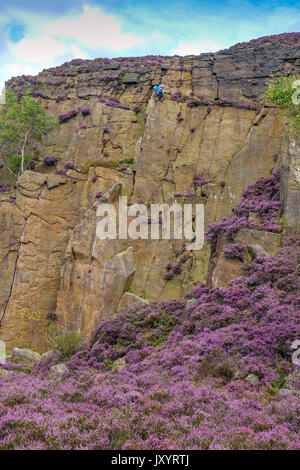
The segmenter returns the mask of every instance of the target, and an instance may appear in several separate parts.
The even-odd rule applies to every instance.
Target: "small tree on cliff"
[[[299,79],[294,75],[287,76],[286,74],[282,76],[272,77],[267,83],[267,88],[265,94],[266,100],[276,104],[279,109],[287,110],[290,117],[292,121],[292,127],[295,129],[300,129],[300,102],[299,98],[300,94],[299,89]]]
[[[6,103],[2,108],[0,112],[0,152],[3,159],[11,173],[22,173],[24,170],[24,163],[26,160],[26,151],[29,145],[38,143],[42,143],[42,138],[54,129],[58,125],[58,121],[55,117],[48,115],[46,111],[38,101],[30,96],[26,95],[19,101],[13,93],[8,91],[6,94]]]

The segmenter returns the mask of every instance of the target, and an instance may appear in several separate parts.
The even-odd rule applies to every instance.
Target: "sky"
[[[275,0],[269,1],[251,0],[245,1],[201,0],[73,0],[0,0],[0,90],[4,86],[4,82],[11,77],[24,74],[34,75],[45,69],[76,58],[85,58],[153,55],[185,55],[212,52],[229,47],[237,43],[268,35],[300,31],[300,0],[291,1]]]

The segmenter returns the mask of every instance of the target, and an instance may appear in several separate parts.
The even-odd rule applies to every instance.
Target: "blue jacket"
[[[161,85],[159,85],[155,87],[154,90],[155,93],[161,90],[162,91],[163,90]]]

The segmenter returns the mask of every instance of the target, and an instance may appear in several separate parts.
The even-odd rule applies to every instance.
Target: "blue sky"
[[[78,57],[82,58],[113,57],[154,54],[169,55],[175,54],[184,55],[213,51],[229,47],[236,43],[267,35],[300,31],[300,0],[292,1],[275,0],[271,1],[250,0],[246,1],[200,0],[122,0],[47,0],[0,0],[0,87],[2,88],[4,81],[12,76],[23,74],[35,74],[44,69]]]

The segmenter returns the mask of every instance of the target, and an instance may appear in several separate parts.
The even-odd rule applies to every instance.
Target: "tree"
[[[287,110],[292,120],[292,126],[296,129],[300,129],[300,106],[299,101],[292,98],[298,95],[297,88],[299,81],[295,75],[288,76],[284,75],[283,76],[273,77],[267,82],[267,89],[265,95],[266,100],[270,101],[278,106],[279,109]]]
[[[58,121],[55,117],[48,115],[46,111],[38,101],[26,94],[19,102],[15,95],[10,90],[6,94],[6,103],[2,108],[0,112],[0,152],[3,159],[11,173],[23,173],[24,169],[24,164],[26,156],[26,151],[29,145],[38,143],[42,143],[42,138],[54,129],[58,125]]]

